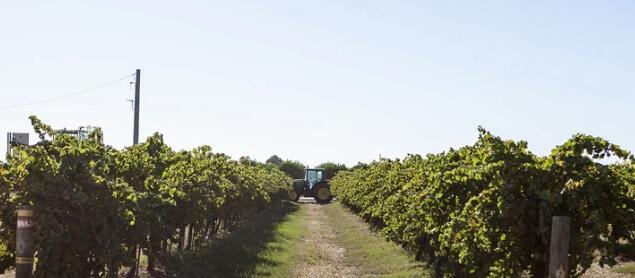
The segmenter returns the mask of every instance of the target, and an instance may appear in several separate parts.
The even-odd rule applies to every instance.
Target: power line
[[[23,120],[27,118],[28,117],[15,113],[11,112],[10,110],[7,110],[3,112],[5,113],[0,113],[0,118],[9,118]],[[6,112],[10,112],[11,113],[6,113]]]
[[[17,108],[34,105],[48,102],[55,101],[82,94],[88,93],[95,90],[108,86],[123,80],[135,75],[134,73],[125,76],[121,78],[90,88],[82,90],[69,94],[64,95],[36,101],[21,104],[5,106],[0,106],[0,110],[12,109]]]

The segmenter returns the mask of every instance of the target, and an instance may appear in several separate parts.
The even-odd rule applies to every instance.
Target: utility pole
[[[139,138],[139,118],[140,96],[140,69],[136,69],[136,71],[135,78],[136,76],[135,85],[135,90],[134,111],[134,122],[133,141],[133,145],[134,145],[138,144]]]
[[[138,144],[139,138],[139,118],[140,96],[140,69],[136,69],[135,78],[135,89],[134,110],[134,120],[133,141],[133,145]],[[139,264],[139,260],[140,252],[138,245],[133,249],[136,257],[133,266],[128,273],[126,277],[137,277]]]

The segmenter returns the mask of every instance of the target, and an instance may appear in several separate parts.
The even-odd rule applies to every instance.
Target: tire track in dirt
[[[338,244],[335,233],[325,220],[326,216],[322,211],[320,205],[316,204],[304,204],[305,213],[308,225],[308,233],[305,237],[302,244],[302,259],[293,271],[294,277],[359,277],[357,268],[345,264],[345,257],[346,249]]]

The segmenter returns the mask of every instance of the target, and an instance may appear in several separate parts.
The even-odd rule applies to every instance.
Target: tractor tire
[[[331,202],[333,198],[333,196],[331,193],[329,185],[325,183],[323,183],[316,185],[313,189],[313,196],[315,200],[318,204],[326,204]]]
[[[289,200],[293,202],[297,202],[299,200],[300,196],[295,190],[289,190],[288,192],[288,196]]]

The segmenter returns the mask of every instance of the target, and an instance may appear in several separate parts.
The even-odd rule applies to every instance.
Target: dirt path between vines
[[[302,254],[302,259],[293,271],[294,277],[358,277],[359,270],[355,267],[346,265],[344,258],[345,258],[346,249],[338,244],[334,231],[326,222],[326,216],[318,204],[305,204],[305,216],[308,221],[308,233],[303,240],[301,247],[303,251]]]

